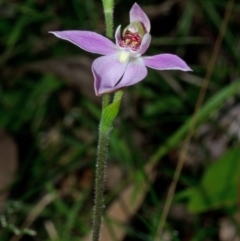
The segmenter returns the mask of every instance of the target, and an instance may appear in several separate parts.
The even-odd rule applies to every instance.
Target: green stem
[[[100,235],[101,226],[103,209],[104,209],[104,193],[106,170],[106,163],[108,150],[108,146],[109,134],[114,120],[118,112],[120,105],[123,92],[119,90],[115,95],[112,103],[109,105],[110,98],[109,94],[103,95],[102,106],[102,114],[100,123],[99,128],[99,136],[97,154],[96,174],[95,183],[95,204],[93,218],[92,237],[92,241],[99,241]],[[106,24],[106,33],[107,37],[112,38],[113,36],[113,0],[103,0],[103,4]]]
[[[98,152],[97,155],[96,174],[95,185],[95,203],[93,221],[92,241],[98,241],[100,236],[100,232],[102,219],[102,215],[104,207],[104,188],[106,172],[106,162],[108,147],[108,142],[109,132],[105,133],[100,131],[99,132]]]
[[[100,123],[99,128],[99,136],[97,154],[96,174],[95,183],[95,204],[93,218],[92,237],[92,241],[98,241],[100,236],[102,217],[104,206],[104,192],[106,172],[106,162],[107,158],[108,146],[109,134],[112,128],[112,124],[119,110],[122,96],[124,91],[120,91],[116,92],[113,99],[113,102],[109,104],[109,95],[104,95],[102,103],[102,114]]]
[[[107,94],[103,95],[103,97],[102,102],[103,100],[102,105],[102,112],[105,108],[106,107],[107,107],[109,103],[110,99],[110,95],[108,94]]]
[[[114,37],[113,36],[113,10],[114,0],[102,0],[103,4],[105,18],[106,26],[106,36],[110,38]]]
[[[92,239],[92,241],[98,241],[99,239],[101,226],[103,207],[104,209],[104,186],[105,180],[107,151],[109,131],[102,131],[101,129],[103,118],[101,118],[99,129],[99,136],[97,153],[97,157],[95,185],[95,204],[93,218]],[[110,98],[108,94],[107,94],[103,96],[102,103],[102,114],[104,109],[108,106]]]
[[[113,34],[113,13],[111,12],[105,12],[106,29],[106,36],[110,38],[112,38]]]

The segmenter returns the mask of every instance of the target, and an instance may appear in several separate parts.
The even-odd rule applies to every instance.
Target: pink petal
[[[116,52],[116,48],[115,44],[105,37],[101,35],[94,32],[88,31],[76,31],[72,30],[74,31],[63,31],[49,32],[60,38],[69,41],[81,48],[89,52],[105,55],[112,54]]]
[[[145,78],[147,74],[147,69],[143,62],[141,58],[132,58],[128,64],[124,74],[122,78],[118,84],[116,85],[116,89],[120,89],[119,88],[125,87],[136,84],[137,83]]]
[[[121,40],[121,25],[119,25],[116,30],[115,34],[115,38],[116,44],[119,48],[123,48],[119,45],[119,41]]]
[[[115,35],[116,42],[120,41],[121,39],[121,25],[119,25],[116,30]]]
[[[123,63],[119,62],[118,58],[118,54],[113,54],[115,55],[103,56],[98,58],[93,62],[92,66],[92,70],[94,77],[94,84],[95,92],[97,96],[107,93],[113,92],[116,89],[115,86],[116,85],[123,75],[125,70],[128,63],[128,62]]]
[[[137,52],[137,56],[139,56],[145,53],[149,46],[151,41],[151,35],[147,33],[143,36],[143,37],[139,50]]]
[[[146,29],[146,30],[149,34],[151,26],[150,23],[149,18],[147,16],[140,7],[137,3],[134,3],[134,4],[131,9],[130,12],[130,23],[137,21],[142,23]]]
[[[188,66],[182,59],[175,55],[169,54],[161,54],[157,55],[149,57],[143,57],[144,64],[148,67],[159,70],[177,70],[188,71],[192,71]]]

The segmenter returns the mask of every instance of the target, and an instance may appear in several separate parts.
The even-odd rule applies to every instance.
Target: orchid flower
[[[130,24],[126,27],[121,36],[121,25],[116,29],[115,36],[116,44],[115,44],[107,38],[99,34],[89,31],[77,31],[73,30],[69,31],[59,31],[49,32],[60,38],[69,41],[81,48],[89,52],[103,55],[92,62],[92,70],[94,77],[94,84],[95,92],[97,96],[116,91],[120,89],[137,83],[145,78],[147,74],[147,70],[146,66],[158,70],[171,70],[192,71],[183,60],[177,56],[172,54],[160,54],[152,56],[141,56],[145,53],[149,46],[151,41],[150,28],[151,28],[149,19],[136,2],[130,10]]]

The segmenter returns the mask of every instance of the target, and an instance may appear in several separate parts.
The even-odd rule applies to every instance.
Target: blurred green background
[[[240,150],[239,146],[240,138],[240,5],[239,1],[233,1],[233,8],[226,8],[230,1],[222,0],[139,0],[138,3],[150,18],[151,24],[152,43],[146,54],[173,53],[184,59],[194,72],[162,71],[150,70],[146,79],[140,83],[125,90],[122,107],[111,134],[109,152],[106,186],[106,210],[104,227],[109,230],[102,240],[132,241],[136,240],[187,241],[240,241]],[[62,241],[87,240],[90,232],[94,193],[93,189],[99,116],[101,112],[101,98],[94,95],[91,64],[96,55],[85,52],[70,43],[58,39],[47,32],[57,30],[90,30],[105,35],[104,18],[101,1],[93,0],[64,0],[60,1],[32,0],[13,1],[0,0],[0,66],[1,70],[0,101],[0,241],[41,241]],[[195,107],[223,20],[225,11],[229,13],[230,17],[210,80],[203,104],[196,119],[193,136],[165,225],[160,240],[157,232],[168,190],[172,180]],[[129,24],[129,10],[135,1],[117,0],[114,6],[114,29],[120,24],[124,27]]]

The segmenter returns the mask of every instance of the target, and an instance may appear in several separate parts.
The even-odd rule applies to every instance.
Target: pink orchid
[[[94,77],[94,84],[95,92],[97,96],[107,93],[115,92],[117,90],[137,83],[145,78],[147,74],[147,70],[146,66],[158,70],[174,70],[191,71],[191,70],[184,61],[177,56],[172,54],[160,54],[148,57],[149,56],[142,57],[142,56],[148,48],[151,41],[150,28],[151,28],[149,19],[136,2],[130,10],[130,23],[124,31],[121,38],[121,24],[117,29],[115,34],[116,44],[115,44],[107,38],[94,32],[88,31],[59,31],[49,32],[60,38],[69,41],[83,49],[90,52],[100,54],[105,56],[100,57],[93,61],[92,70]]]

